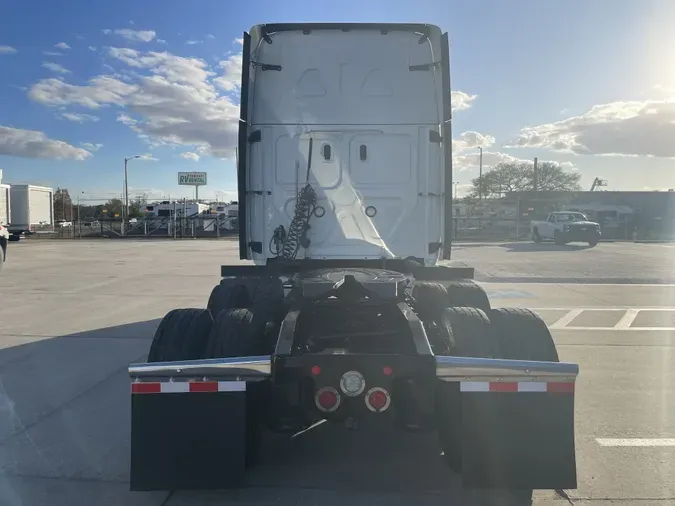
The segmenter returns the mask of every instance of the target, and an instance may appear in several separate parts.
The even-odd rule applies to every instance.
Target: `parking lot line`
[[[585,310],[582,309],[572,309],[558,320],[548,327],[551,329],[564,328]]]
[[[638,309],[628,309],[619,321],[614,327],[616,329],[623,329],[630,328],[632,324],[638,315],[640,310]]]
[[[601,446],[610,447],[675,447],[675,438],[596,438],[597,443]]]
[[[669,307],[652,307],[642,308],[632,307],[628,308],[622,307],[563,308],[552,307],[550,308],[531,308],[536,312],[544,314],[548,311],[565,312],[563,316],[549,325],[549,329],[554,330],[593,331],[675,331],[675,326],[666,324],[662,326],[633,326],[634,322],[642,312],[649,313],[659,312],[662,313],[671,313],[675,312],[675,308]],[[624,313],[614,326],[604,326],[572,325],[575,318],[587,312],[593,313],[622,312]]]

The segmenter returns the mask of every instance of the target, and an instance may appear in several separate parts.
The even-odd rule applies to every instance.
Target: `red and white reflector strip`
[[[148,394],[171,393],[196,393],[219,392],[234,392],[246,390],[246,382],[242,381],[228,381],[224,382],[214,381],[196,381],[192,382],[131,382],[131,394]]]
[[[575,387],[575,382],[489,382],[467,381],[461,381],[460,386],[460,392],[523,392],[558,393],[574,393]]]

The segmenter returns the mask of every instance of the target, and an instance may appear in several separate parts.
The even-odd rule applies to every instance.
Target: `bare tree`
[[[482,180],[478,178],[473,178],[470,196],[474,198],[480,194],[484,197],[496,197],[508,192],[527,191],[533,191],[534,172],[532,164],[525,162],[518,163],[502,163],[497,165],[491,170],[483,174]],[[538,181],[537,186],[539,191],[577,191],[581,189],[579,182],[581,176],[577,173],[564,171],[559,164],[552,162],[539,162],[537,176]]]

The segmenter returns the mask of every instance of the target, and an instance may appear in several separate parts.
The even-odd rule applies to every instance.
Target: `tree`
[[[496,197],[508,192],[534,191],[534,172],[532,163],[521,162],[519,163],[500,163],[491,170],[484,173],[482,179],[478,178],[473,179],[470,196],[474,198],[480,196],[484,198],[491,197]],[[542,162],[538,164],[537,177],[537,191],[577,191],[581,189],[579,182],[581,175],[577,173],[564,171],[559,164],[552,162]]]
[[[53,198],[54,213],[53,213],[55,221],[73,221],[73,209],[72,200],[67,189],[57,188],[54,193]]]
[[[107,211],[104,213],[105,217],[114,217],[116,214],[118,218],[123,215],[124,203],[121,199],[117,198],[111,198],[103,206],[103,210]]]
[[[130,202],[129,207],[130,207],[129,214],[129,218],[137,218],[141,217],[146,206],[147,206],[148,200],[147,194],[143,194],[136,197]]]

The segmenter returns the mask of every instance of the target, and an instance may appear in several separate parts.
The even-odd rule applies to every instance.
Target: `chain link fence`
[[[238,232],[238,223],[237,218],[223,215],[214,215],[210,216],[178,217],[150,217],[134,220],[123,220],[119,218],[104,218],[93,220],[84,220],[60,224],[55,227],[41,230],[36,229],[31,238],[40,239],[74,239],[85,238],[89,239],[100,238],[165,238],[170,239],[193,238],[219,238],[236,237]]]

